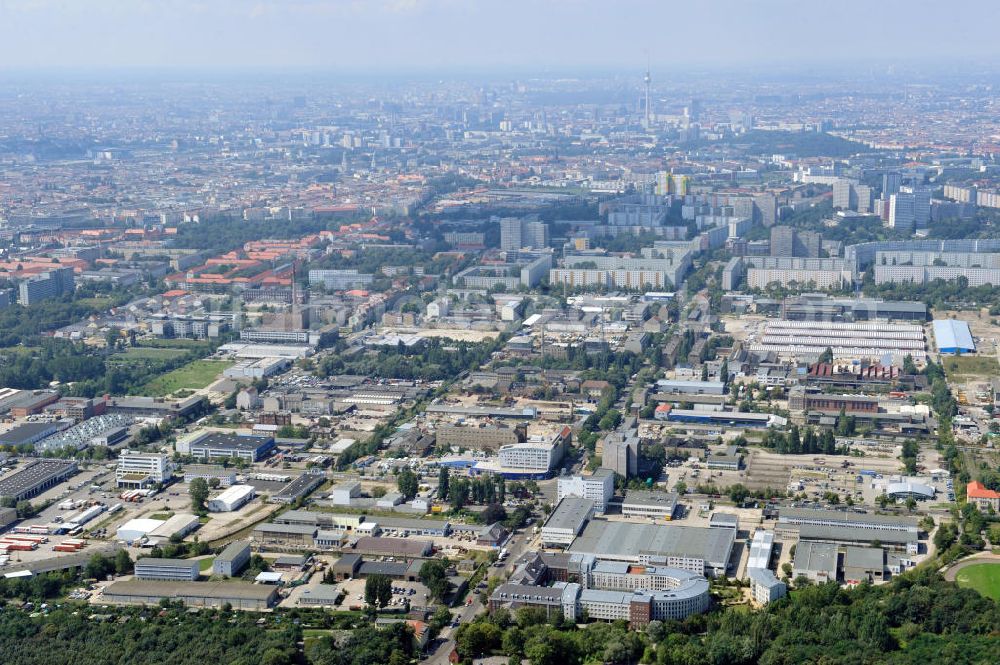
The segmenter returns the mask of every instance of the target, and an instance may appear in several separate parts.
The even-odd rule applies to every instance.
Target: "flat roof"
[[[31,422],[21,424],[0,435],[0,444],[11,445],[16,445],[27,442],[45,434],[51,432],[55,432],[59,427],[58,423],[46,422]]]
[[[572,553],[591,553],[600,558],[612,558],[635,560],[642,556],[667,556],[701,559],[714,567],[726,567],[735,539],[735,531],[730,529],[673,525],[636,523],[593,519],[569,548]]]
[[[968,323],[964,321],[952,319],[937,319],[932,322],[935,342],[938,350],[957,349],[968,351],[975,351],[975,344]]]
[[[245,550],[250,548],[250,541],[233,541],[217,556],[215,560],[225,562],[232,561]]]
[[[30,462],[5,478],[0,479],[0,496],[17,496],[31,491],[39,485],[43,484],[58,476],[72,473],[76,468],[76,462],[67,460],[49,459],[37,459]]]
[[[193,449],[202,447],[220,449],[230,449],[250,451],[255,451],[263,446],[273,442],[273,438],[268,436],[246,435],[240,435],[221,432],[209,432],[190,444]]]
[[[825,540],[849,542],[878,542],[890,544],[906,544],[918,542],[918,537],[915,532],[847,526],[837,526],[804,524],[799,527],[799,540]]]
[[[834,544],[807,542],[800,541],[796,546],[796,552],[794,557],[793,568],[796,574],[805,571],[826,572],[830,579],[836,579],[838,558],[838,547]]]
[[[827,522],[848,526],[852,524],[863,525],[879,525],[896,529],[917,531],[918,519],[910,517],[861,513],[850,511],[839,511],[808,508],[779,508],[779,521],[792,523]]]
[[[885,559],[885,552],[880,548],[871,548],[852,546],[847,546],[845,549],[845,557],[844,562],[845,568],[849,567],[856,568],[863,568],[867,570],[881,570],[884,565]]]
[[[189,559],[175,559],[148,557],[137,559],[135,565],[182,568],[189,569],[200,565],[197,560]]]
[[[446,530],[450,523],[445,520],[421,519],[377,516],[365,517],[365,522],[374,522],[381,527],[411,529],[427,529]]]
[[[255,526],[254,531],[270,533],[292,534],[305,535],[314,535],[317,530],[317,526],[304,524],[284,524],[265,523]]]
[[[623,507],[627,505],[664,507],[671,506],[675,506],[678,500],[678,494],[671,492],[662,492],[647,490],[627,490],[624,498],[622,502]]]
[[[563,529],[578,532],[582,524],[593,514],[594,506],[594,500],[574,497],[564,497],[557,505],[545,523],[542,529]]]
[[[272,586],[229,581],[225,582],[180,582],[130,580],[114,582],[103,591],[105,596],[161,597],[167,598],[180,597],[199,597],[223,600],[231,598],[243,600],[257,600],[266,603],[276,592],[276,588]]]

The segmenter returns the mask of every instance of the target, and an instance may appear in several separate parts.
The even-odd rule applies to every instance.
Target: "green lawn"
[[[983,563],[966,567],[957,572],[956,581],[960,586],[974,589],[983,595],[996,601],[1000,602],[1000,563]]]
[[[187,353],[185,350],[172,348],[133,347],[116,354],[110,359],[115,362],[160,362],[169,361],[184,355]]]
[[[995,356],[981,356],[968,355],[964,356],[947,357],[943,359],[943,366],[948,376],[993,376],[1000,373],[1000,366]]]
[[[215,557],[207,557],[207,558],[199,560],[199,569],[201,573],[204,573],[211,570]]]
[[[197,360],[152,380],[143,387],[142,392],[147,395],[154,396],[165,396],[180,390],[196,390],[208,386],[226,369],[234,364],[232,361]]]

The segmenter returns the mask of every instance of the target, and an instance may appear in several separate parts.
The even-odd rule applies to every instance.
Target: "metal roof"
[[[933,329],[935,341],[938,351],[944,351],[954,349],[971,352],[976,349],[968,323],[957,319],[933,320]]]

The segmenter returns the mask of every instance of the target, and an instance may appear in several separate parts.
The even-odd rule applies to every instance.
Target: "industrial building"
[[[837,581],[839,555],[837,545],[832,544],[800,541],[796,546],[796,550],[793,562],[794,577],[803,576],[817,583],[823,583],[831,581]]]
[[[200,574],[199,561],[188,559],[170,559],[147,557],[136,561],[134,565],[135,577],[140,580],[189,581],[197,580]]]
[[[219,487],[226,488],[236,484],[236,480],[237,472],[235,468],[229,468],[219,465],[203,465],[193,464],[184,466],[184,482],[189,483],[196,478],[201,478],[207,481],[217,480]]]
[[[18,425],[0,435],[0,445],[16,448],[26,448],[60,431],[66,424],[55,422],[31,422]]]
[[[0,497],[16,501],[29,499],[69,478],[77,472],[78,468],[75,461],[54,459],[37,459],[28,462],[20,469],[0,480]]]
[[[314,546],[314,539],[318,527],[308,525],[263,523],[258,525],[253,529],[252,540],[260,547],[267,547],[283,549],[308,549]]]
[[[735,541],[735,529],[653,524],[642,524],[594,519],[589,522],[580,536],[575,539],[569,549],[570,553],[591,554],[599,559],[668,566],[707,576],[724,576],[729,566],[729,561]]]
[[[923,361],[926,357],[925,339],[923,327],[912,324],[871,323],[856,323],[821,321],[770,321],[765,324],[762,334],[748,345],[749,350],[757,352],[774,352],[783,357],[805,357],[820,356],[828,347],[832,350],[835,358],[869,358],[880,359],[888,355],[901,359],[910,354],[915,361]]]
[[[752,541],[747,565],[747,569],[757,568],[760,569],[766,569],[770,567],[770,562],[772,554],[775,536],[774,532],[762,529],[758,529],[754,534]]]
[[[776,531],[780,533],[790,529],[794,532],[795,527],[802,525],[835,526],[846,526],[867,529],[882,532],[900,531],[914,534],[918,534],[918,522],[916,518],[843,511],[828,510],[805,508],[780,508]]]
[[[972,334],[967,322],[951,319],[933,320],[933,333],[937,349],[939,353],[952,355],[975,352],[976,348]]]
[[[567,497],[560,500],[542,527],[541,532],[541,538],[544,545],[549,546],[567,546],[571,544],[594,514],[594,503],[591,499]]]
[[[233,485],[217,496],[208,500],[207,507],[210,512],[231,512],[238,509],[245,504],[253,499],[256,491],[254,487],[250,485]]]
[[[622,503],[622,515],[626,517],[672,520],[678,504],[678,494],[643,490],[627,490]]]
[[[190,607],[220,608],[226,605],[238,610],[259,611],[265,610],[275,605],[278,600],[278,587],[271,585],[261,585],[228,581],[224,582],[175,582],[130,580],[114,582],[103,590],[101,600],[110,604],[133,605],[156,605],[162,600],[180,601]]]
[[[234,541],[227,546],[213,561],[212,570],[214,575],[221,575],[227,577],[233,577],[240,574],[242,570],[249,562],[251,555],[250,541]]]
[[[202,431],[191,436],[180,439],[175,445],[177,452],[209,460],[232,458],[240,458],[252,463],[260,460],[276,448],[274,437],[250,435],[241,435],[210,431]]]
[[[325,481],[325,476],[320,473],[311,473],[307,472],[294,479],[270,498],[270,502],[277,503],[291,504],[307,496]]]

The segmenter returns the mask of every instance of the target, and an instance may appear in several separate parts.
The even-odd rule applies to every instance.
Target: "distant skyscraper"
[[[898,193],[902,182],[902,175],[898,172],[889,171],[883,175],[882,198],[887,199],[893,194]]]
[[[753,208],[755,217],[763,226],[768,227],[773,226],[777,220],[777,202],[776,197],[772,194],[762,194],[753,196]]]
[[[543,249],[549,245],[549,230],[548,225],[534,217],[526,218],[500,218],[501,236],[501,249],[507,251],[514,251],[527,248]]]
[[[650,101],[651,97],[650,95],[651,77],[649,67],[647,62],[647,69],[644,78],[645,91],[644,126],[648,129],[651,125],[651,110]]]
[[[851,200],[852,196],[852,186],[857,183],[847,179],[839,179],[833,182],[832,189],[832,204],[834,208],[838,208],[842,210],[847,210],[852,209]]]
[[[776,257],[794,257],[795,230],[791,227],[787,226],[776,226],[771,228],[770,237],[770,244],[771,256]]]
[[[915,227],[914,204],[914,196],[909,193],[901,193],[892,194],[889,198],[889,202],[888,223],[890,227],[907,233],[912,233]]]
[[[872,210],[872,190],[870,186],[857,184],[853,187],[855,196],[856,209],[860,213],[870,213]]]

